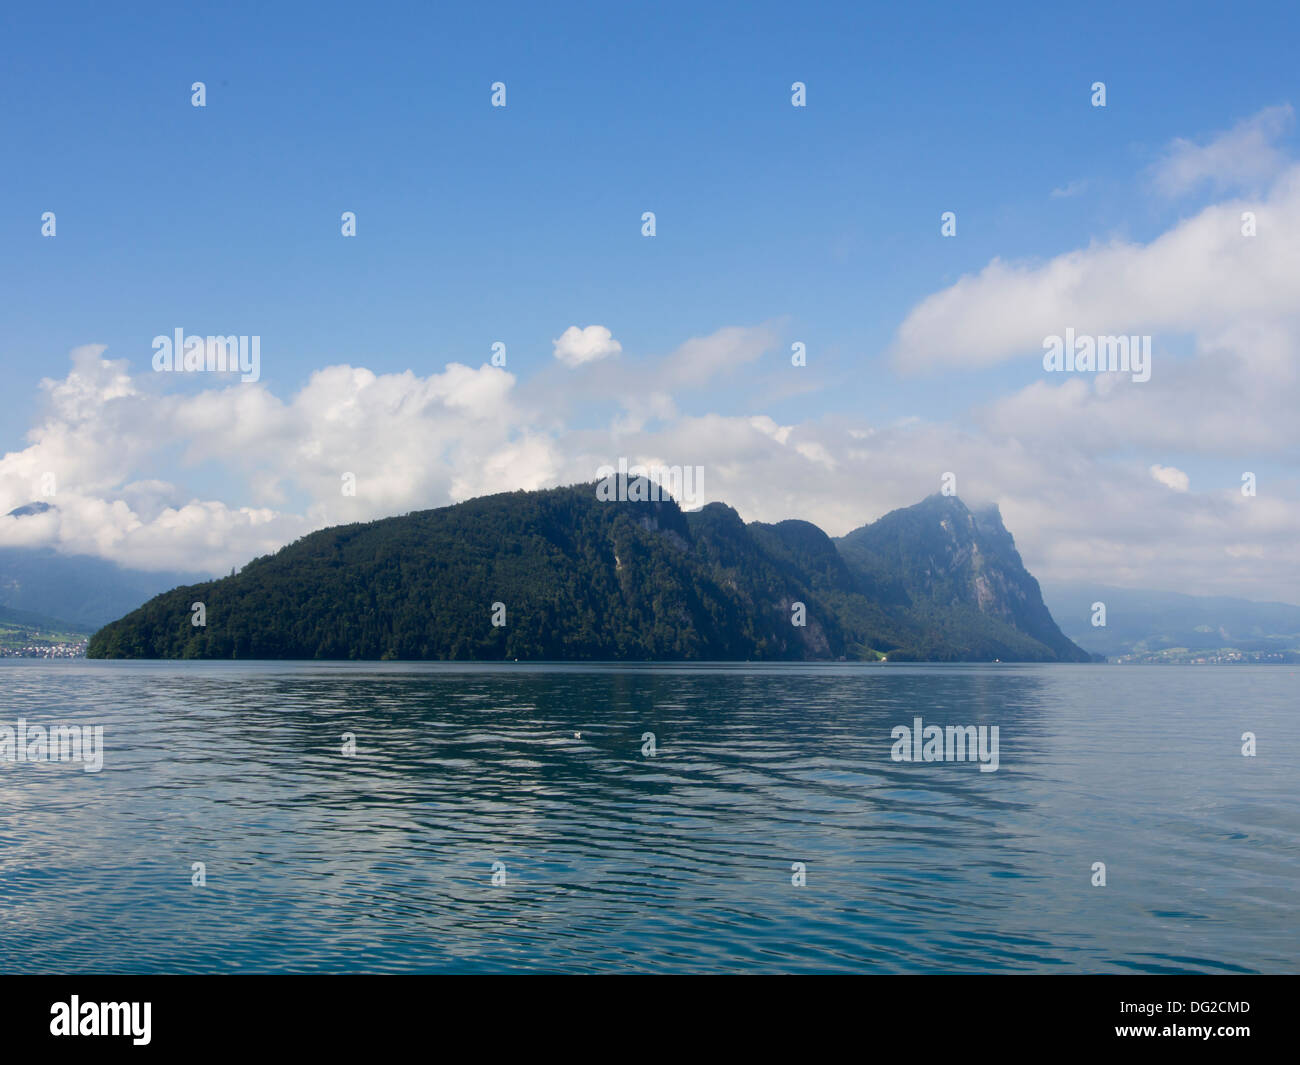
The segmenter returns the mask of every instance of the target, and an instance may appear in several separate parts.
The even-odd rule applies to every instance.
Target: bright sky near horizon
[[[1041,578],[1300,602],[1300,164],[1295,5],[967,4],[377,4],[7,5],[0,15],[0,129],[7,150],[0,197],[0,514],[46,496],[54,510],[0,521],[0,545],[49,544],[138,566],[223,572],[320,526],[437,506],[488,492],[583,481],[619,458],[703,467],[705,492],[753,519],[809,518],[836,535],[934,492],[949,471],[967,502],[997,501],[1031,571]],[[154,372],[154,337],[185,334],[259,337],[259,379]],[[1151,337],[1151,377],[1043,369],[1044,339],[1065,332]],[[355,212],[356,236],[342,235],[342,213]]]

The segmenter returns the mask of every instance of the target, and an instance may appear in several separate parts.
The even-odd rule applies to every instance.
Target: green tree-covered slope
[[[809,522],[745,523],[723,503],[685,514],[674,502],[603,502],[590,484],[543,491],[505,493],[435,510],[319,531],[250,564],[235,576],[173,589],[99,631],[89,644],[90,657],[162,658],[591,660],[616,659],[778,660],[876,658],[1086,660],[1055,628],[1000,521],[981,524],[958,500],[926,501],[834,542]],[[203,603],[204,626],[191,624],[195,603]],[[792,623],[800,602],[806,624]],[[906,535],[893,527],[909,514]],[[882,525],[884,535],[862,536]]]

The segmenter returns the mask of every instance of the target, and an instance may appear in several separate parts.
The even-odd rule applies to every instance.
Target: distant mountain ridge
[[[1199,653],[1230,649],[1252,656],[1283,655],[1287,661],[1300,661],[1300,606],[1274,602],[1257,602],[1224,596],[1193,596],[1188,594],[1075,583],[1049,585],[1043,595],[1068,636],[1085,650],[1115,658],[1142,660],[1173,660],[1196,657]],[[1105,606],[1105,625],[1093,625],[1094,603]]]
[[[134,570],[96,556],[63,554],[50,547],[0,547],[0,611],[34,619],[43,627],[89,634],[165,590],[202,579],[202,575],[191,573]],[[59,509],[53,503],[34,501],[10,510],[4,517],[26,521]]]
[[[164,590],[195,581],[198,575],[175,572],[157,572],[132,570],[95,556],[61,554],[52,548],[2,547],[0,551],[0,607],[45,617],[47,621],[56,621],[75,631],[89,633],[138,606]]]
[[[933,496],[834,541],[809,522],[747,523],[722,502],[684,513],[673,500],[602,502],[591,484],[477,498],[454,506],[319,531],[246,566],[235,576],[171,590],[98,632],[90,641],[90,657],[398,659],[837,660],[841,659],[1087,661],[1089,657],[1057,629],[996,510],[973,513],[956,497]],[[203,603],[205,625],[191,624],[193,603]]]
[[[94,627],[79,627],[64,620],[26,611],[15,610],[0,604],[0,627],[54,631],[63,631],[78,635],[89,636]]]

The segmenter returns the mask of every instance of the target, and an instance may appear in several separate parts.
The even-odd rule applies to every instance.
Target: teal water
[[[6,972],[439,971],[1277,972],[1300,969],[1300,686],[1289,667],[722,665],[714,666],[51,662],[0,660],[0,723],[103,725],[104,770],[88,774],[77,764],[0,764],[0,969]],[[998,725],[1001,765],[892,762],[890,730],[918,716],[927,724]],[[1240,754],[1244,731],[1258,735],[1257,757]],[[192,886],[192,862],[205,862],[207,886]],[[792,862],[806,863],[806,886],[792,885]],[[1091,885],[1096,861],[1106,863],[1107,886]],[[655,733],[656,755],[642,755],[643,733]],[[342,754],[344,732],[355,734],[356,755]]]

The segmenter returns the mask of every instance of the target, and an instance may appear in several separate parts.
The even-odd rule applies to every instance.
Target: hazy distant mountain
[[[13,609],[6,606],[0,606],[0,628],[26,629],[47,631],[56,630],[84,636],[89,636],[94,629],[89,626],[78,626],[64,620],[37,613]]]
[[[12,517],[25,517],[37,515],[45,513],[56,508],[51,504],[41,501],[35,501],[13,509],[5,516]]]
[[[123,568],[110,561],[90,556],[63,555],[49,548],[9,548],[0,548],[0,607],[42,616],[49,622],[57,621],[73,631],[90,632],[134,609],[160,592],[196,580],[195,574],[139,571]]]
[[[934,497],[836,541],[808,522],[745,523],[724,503],[684,514],[675,502],[601,502],[592,484],[544,491],[507,493],[404,516],[322,530],[246,566],[238,575],[170,591],[96,634],[89,650],[94,657],[501,659],[649,659],[786,660],[854,658],[1087,660],[1055,627],[996,512],[975,517],[958,499]],[[192,625],[191,605],[204,603],[206,625]],[[493,610],[506,612],[504,626],[492,625]]]
[[[1231,649],[1253,653],[1300,651],[1300,606],[1278,603],[1263,603],[1227,597],[1203,597],[1158,591],[1125,589],[1100,585],[1060,584],[1045,588],[1045,597],[1065,633],[1078,645],[1091,652],[1112,656],[1147,656],[1181,647],[1191,652]],[[1093,626],[1094,602],[1105,605],[1105,626]]]

